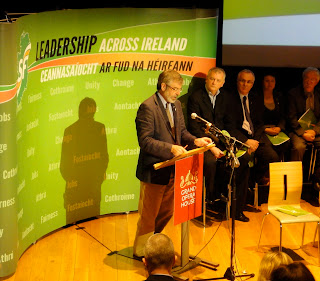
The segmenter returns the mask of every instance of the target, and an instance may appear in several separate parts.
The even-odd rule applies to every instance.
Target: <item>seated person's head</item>
[[[170,274],[173,266],[175,262],[175,256],[173,243],[169,237],[160,233],[158,233],[153,235],[147,240],[144,251],[144,256],[143,261],[147,270],[149,274],[161,273],[166,274]]]
[[[258,277],[258,281],[265,281],[270,280],[270,276],[272,271],[282,265],[286,265],[292,263],[293,261],[291,257],[285,253],[284,252],[274,251],[270,251],[265,254],[260,263],[259,273]]]
[[[320,79],[320,73],[318,69],[313,67],[307,67],[303,72],[303,85],[304,91],[307,93],[309,93],[313,92],[315,87],[318,83]]]
[[[273,281],[315,281],[315,280],[312,274],[306,266],[301,262],[295,262],[287,265],[283,265],[274,270],[271,274],[271,276],[270,280]]]

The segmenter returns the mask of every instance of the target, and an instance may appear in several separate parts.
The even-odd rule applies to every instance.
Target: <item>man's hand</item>
[[[220,149],[216,147],[212,147],[211,149],[210,147],[210,150],[213,154],[215,157],[216,158],[218,159],[224,156],[224,154]]]
[[[213,142],[212,141],[210,138],[206,137],[201,137],[203,138],[198,138],[194,140],[194,144],[199,147],[205,146]],[[188,146],[184,147],[183,147],[179,145],[172,145],[171,152],[174,156],[178,156],[186,152],[187,152],[185,148]]]
[[[265,132],[269,135],[274,136],[279,134],[281,130],[281,128],[279,127],[273,127],[271,128],[265,128]]]
[[[181,146],[177,145],[172,145],[171,152],[174,156],[178,156],[186,152],[187,152],[185,148]]]
[[[206,137],[201,137],[203,138],[198,138],[194,140],[194,144],[199,147],[202,147],[207,145],[213,142],[212,141],[210,138]]]
[[[256,140],[252,139],[248,139],[245,143],[246,144],[250,146],[250,147],[247,151],[250,156],[251,154],[251,153],[255,152],[257,149],[259,145],[259,142]]]
[[[306,141],[313,142],[315,138],[316,132],[313,130],[306,130],[304,134],[302,136]]]

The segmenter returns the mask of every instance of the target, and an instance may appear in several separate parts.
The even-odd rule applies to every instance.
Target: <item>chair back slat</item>
[[[292,204],[300,205],[301,194],[303,182],[302,161],[293,161],[291,162],[275,162],[269,164],[270,176],[270,186],[269,191],[268,206],[279,205],[294,205]]]

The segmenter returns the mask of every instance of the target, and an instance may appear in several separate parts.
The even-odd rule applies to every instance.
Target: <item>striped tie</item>
[[[246,101],[247,97],[245,95],[243,98],[243,105],[245,113],[246,120],[247,120],[250,126],[250,128],[253,136],[254,134],[254,129],[252,121],[247,107]]]
[[[166,106],[166,111],[170,125],[171,129],[173,135],[175,135],[174,123],[169,109],[170,103],[167,103]]]

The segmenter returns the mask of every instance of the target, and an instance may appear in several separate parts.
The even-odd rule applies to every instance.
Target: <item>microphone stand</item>
[[[255,276],[255,274],[251,274],[235,275],[234,266],[233,262],[235,253],[235,223],[236,201],[236,192],[235,173],[235,168],[239,167],[240,164],[238,159],[236,156],[236,148],[235,144],[238,143],[248,148],[250,147],[233,137],[228,136],[222,133],[222,131],[212,124],[208,122],[206,125],[205,133],[213,136],[218,135],[219,139],[223,138],[223,141],[226,147],[227,153],[227,160],[226,164],[231,167],[231,172],[228,186],[229,194],[231,189],[231,217],[232,221],[231,226],[231,244],[230,267],[226,271],[223,277],[212,278],[208,279],[198,279],[201,280],[217,280],[221,279],[234,280],[238,277],[247,277],[251,278]],[[230,199],[228,197],[228,202]]]

